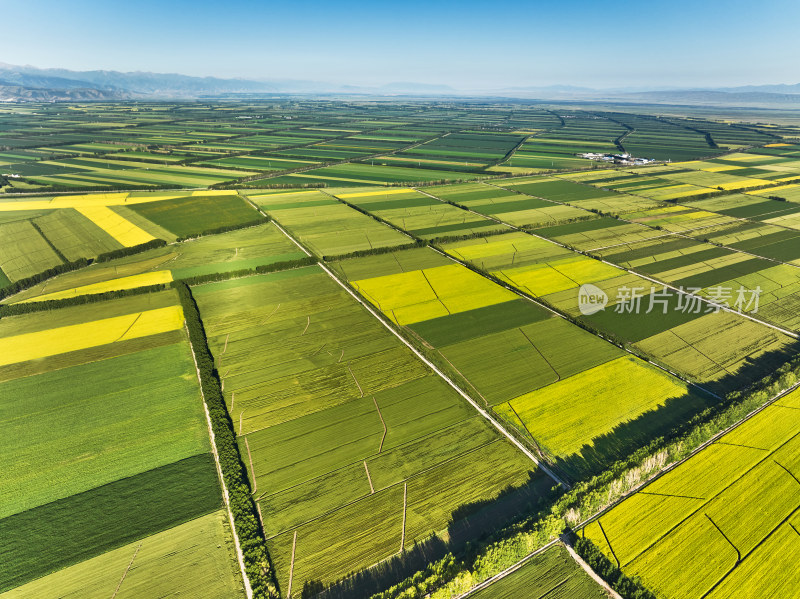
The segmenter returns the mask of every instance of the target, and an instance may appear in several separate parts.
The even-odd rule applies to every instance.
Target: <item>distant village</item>
[[[643,165],[655,162],[655,159],[641,158],[636,158],[627,153],[612,154],[606,153],[580,153],[576,156],[583,158],[593,160],[609,162],[622,165]]]

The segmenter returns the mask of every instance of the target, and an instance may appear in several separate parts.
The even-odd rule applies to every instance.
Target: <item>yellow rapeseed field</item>
[[[62,299],[76,296],[103,293],[111,291],[130,289],[146,286],[169,283],[174,279],[170,270],[150,272],[112,279],[102,282],[84,285],[61,291],[49,293],[24,300],[20,303]]]
[[[793,189],[800,187],[800,185],[796,184],[789,184],[787,185],[782,185],[765,189],[758,190],[745,192],[746,194],[751,195],[759,195],[772,194],[775,192],[788,190]]]
[[[532,295],[538,297],[577,287],[583,284],[597,282],[625,274],[619,269],[590,258],[578,257],[546,263],[498,271],[493,274]]]
[[[503,302],[517,299],[517,295],[497,285],[489,280],[458,264],[452,264],[433,268],[371,278],[352,282],[361,294],[388,316],[401,325],[410,324],[449,314],[462,312]]]
[[[774,183],[768,180],[762,179],[751,178],[743,180],[723,183],[718,186],[725,190],[732,190],[759,185],[771,185]]]
[[[183,324],[183,312],[179,305],[136,313],[13,336],[0,338],[0,366],[41,358],[121,341],[179,329]]]
[[[76,207],[77,211],[100,227],[122,245],[128,247],[138,245],[153,240],[154,237],[115,212],[106,206],[92,206],[90,207]]]
[[[715,166],[710,166],[702,168],[703,171],[708,172],[714,173],[719,172],[724,172],[734,170],[739,170],[745,167],[730,165],[717,165]]]
[[[131,195],[125,191],[118,193],[95,193],[91,194],[58,196],[48,200],[0,201],[0,212],[7,211],[36,210],[48,210],[64,208],[75,208],[99,206],[111,206],[126,205],[174,199],[183,196],[172,194]],[[210,190],[202,192],[193,192],[193,195],[218,195],[236,193],[235,190]]]

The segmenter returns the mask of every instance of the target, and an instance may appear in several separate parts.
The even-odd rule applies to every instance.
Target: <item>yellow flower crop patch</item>
[[[22,303],[50,300],[55,300],[84,295],[104,293],[110,291],[122,290],[167,283],[173,280],[171,271],[165,270],[161,271],[150,272],[112,279],[102,282],[84,285],[61,291],[49,293],[24,300]]]
[[[151,310],[93,321],[7,337],[0,339],[0,366],[22,362],[113,343],[124,340],[138,338],[179,329],[183,324],[183,313],[180,305]]]
[[[118,214],[106,206],[92,206],[90,207],[76,207],[77,211],[100,227],[121,244],[126,247],[138,245],[153,240],[153,236]]]

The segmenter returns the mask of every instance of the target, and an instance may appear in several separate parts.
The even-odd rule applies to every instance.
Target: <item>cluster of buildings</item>
[[[636,158],[627,153],[612,154],[606,153],[580,153],[576,156],[583,158],[593,160],[609,162],[622,165],[643,165],[655,162],[655,160],[646,158]]]

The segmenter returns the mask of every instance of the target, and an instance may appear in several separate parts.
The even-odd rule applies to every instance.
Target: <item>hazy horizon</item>
[[[685,88],[800,83],[800,68],[794,59],[800,47],[792,29],[800,12],[799,3],[782,0],[754,4],[740,0],[697,3],[677,0],[655,10],[652,3],[622,1],[611,4],[573,0],[559,4],[515,1],[489,9],[474,2],[440,2],[433,6],[415,1],[392,7],[351,1],[333,5],[312,0],[300,9],[287,5],[232,0],[220,12],[218,3],[198,1],[114,3],[80,0],[67,4],[50,0],[29,0],[23,4],[3,6],[5,19],[14,26],[4,30],[0,61],[12,64],[75,70],[144,71],[225,78],[310,80],[338,85],[379,86],[395,82],[447,85],[457,90],[486,90],[516,87],[563,85],[597,88]]]

